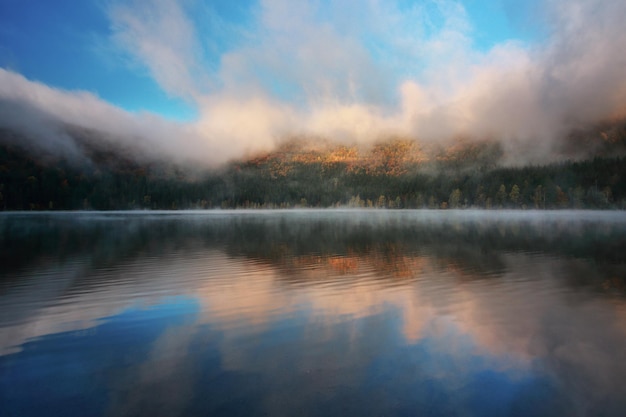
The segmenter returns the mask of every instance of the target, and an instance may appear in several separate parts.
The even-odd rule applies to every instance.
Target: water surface
[[[307,210],[246,212],[10,213],[0,214],[0,416],[248,416],[255,415],[286,416],[625,416],[626,412],[626,213],[616,212],[378,211]]]

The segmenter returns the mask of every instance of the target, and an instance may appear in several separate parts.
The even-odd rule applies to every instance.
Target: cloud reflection
[[[430,355],[446,355],[424,372],[446,381],[457,371],[467,379],[469,375],[461,372],[487,360],[487,368],[523,379],[533,374],[558,380],[563,389],[580,394],[574,408],[588,415],[605,399],[617,398],[626,369],[626,351],[619,349],[626,339],[626,305],[618,288],[604,286],[624,271],[610,250],[603,252],[599,238],[620,229],[593,226],[591,238],[584,227],[576,232],[582,241],[588,237],[597,251],[593,262],[566,247],[563,254],[526,250],[531,235],[532,247],[541,247],[539,230],[546,231],[546,223],[538,229],[487,224],[478,229],[470,222],[451,227],[445,221],[425,228],[409,221],[383,222],[384,229],[357,219],[340,229],[332,222],[317,222],[306,217],[288,220],[290,227],[263,216],[251,219],[228,217],[205,223],[177,218],[168,225],[140,221],[124,232],[122,252],[100,259],[96,249],[91,258],[80,253],[52,260],[44,258],[20,272],[15,284],[8,283],[0,300],[2,315],[0,330],[2,355],[17,355],[21,346],[64,332],[99,328],[130,309],[141,314],[165,308],[179,297],[193,300],[194,310],[184,321],[163,331],[150,345],[150,352],[127,384],[136,384],[140,391],[159,380],[165,393],[171,373],[183,378],[167,409],[176,415],[198,377],[185,354],[212,345],[222,373],[267,375],[278,374],[287,366],[291,370],[275,383],[290,387],[296,375],[306,379],[324,395],[368,378],[361,367],[418,351]],[[278,399],[267,399],[269,409],[288,414],[302,400],[295,391],[291,403],[278,404]],[[494,245],[471,249],[469,238],[478,232],[493,238]],[[112,243],[99,232],[92,237],[99,250]],[[186,314],[176,302],[166,315]],[[510,246],[503,250],[496,236],[510,238]],[[81,233],[82,242],[91,240],[89,228]],[[568,236],[570,228],[561,225],[558,230]],[[133,414],[136,405],[117,415]],[[327,348],[336,344],[342,347],[336,353]],[[105,223],[119,234],[118,226]],[[429,356],[417,357],[419,363]]]

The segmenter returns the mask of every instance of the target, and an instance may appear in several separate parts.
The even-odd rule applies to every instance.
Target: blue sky
[[[147,110],[171,117],[185,119],[194,117],[195,110],[183,101],[165,93],[144,69],[131,65],[128,60],[107,44],[110,31],[110,25],[104,5],[94,1],[54,0],[3,0],[0,4],[0,66],[18,72],[30,79],[40,81],[48,85],[65,89],[90,91],[107,101],[130,111]]]
[[[551,153],[553,140],[576,126],[626,115],[625,3],[608,0],[361,0],[252,0],[238,1],[216,0],[99,0],[95,1],[1,0],[0,5],[0,105],[12,102],[0,114],[0,125],[21,130],[47,144],[64,140],[45,136],[50,126],[33,125],[33,119],[60,121],[108,132],[117,137],[132,137],[144,150],[215,162],[271,148],[288,136],[324,137],[343,142],[369,143],[393,135],[429,142],[447,141],[459,137],[501,139],[510,154],[525,153],[533,161]]]
[[[104,100],[129,111],[150,111],[172,119],[189,120],[198,116],[195,105],[163,90],[159,84],[143,66],[134,62],[111,41],[113,23],[110,18],[110,8],[113,3],[104,1],[42,0],[3,0],[0,4],[0,66],[51,86],[69,90],[84,90],[92,92]],[[208,6],[197,7],[200,13],[192,18],[199,37],[210,39],[204,47],[203,60],[209,72],[219,65],[220,56],[239,43],[244,35],[233,36],[232,32],[219,33],[211,25],[213,19],[220,19],[237,28],[254,31],[254,17],[260,6],[252,1],[236,1],[219,0],[210,2]],[[512,39],[524,39],[528,34],[520,30],[518,22],[512,21],[506,5],[499,1],[466,0],[462,5],[467,11],[476,48],[486,50],[501,42]],[[443,23],[436,3],[431,1],[403,1],[398,4],[400,8],[424,7],[431,12],[433,30]],[[331,12],[322,8],[322,14]],[[280,93],[280,85],[275,88]]]

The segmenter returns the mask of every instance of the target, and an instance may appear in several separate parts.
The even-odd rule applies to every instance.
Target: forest
[[[294,140],[266,154],[231,162],[217,169],[192,168],[161,161],[139,162],[114,152],[93,147],[87,149],[88,162],[77,162],[68,157],[37,154],[11,143],[0,144],[0,210],[39,210],[224,209],[243,208],[348,207],[402,209],[459,209],[464,208],[505,209],[626,209],[626,161],[623,156],[604,156],[583,160],[568,160],[539,165],[505,166],[499,163],[501,149],[492,143],[464,143],[447,149],[427,150],[410,141],[393,140],[374,145],[366,151],[339,144],[311,147]]]

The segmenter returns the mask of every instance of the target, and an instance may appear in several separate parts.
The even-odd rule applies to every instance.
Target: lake
[[[0,213],[0,416],[621,416],[626,415],[626,212],[584,212],[482,211],[287,210],[273,211]]]

